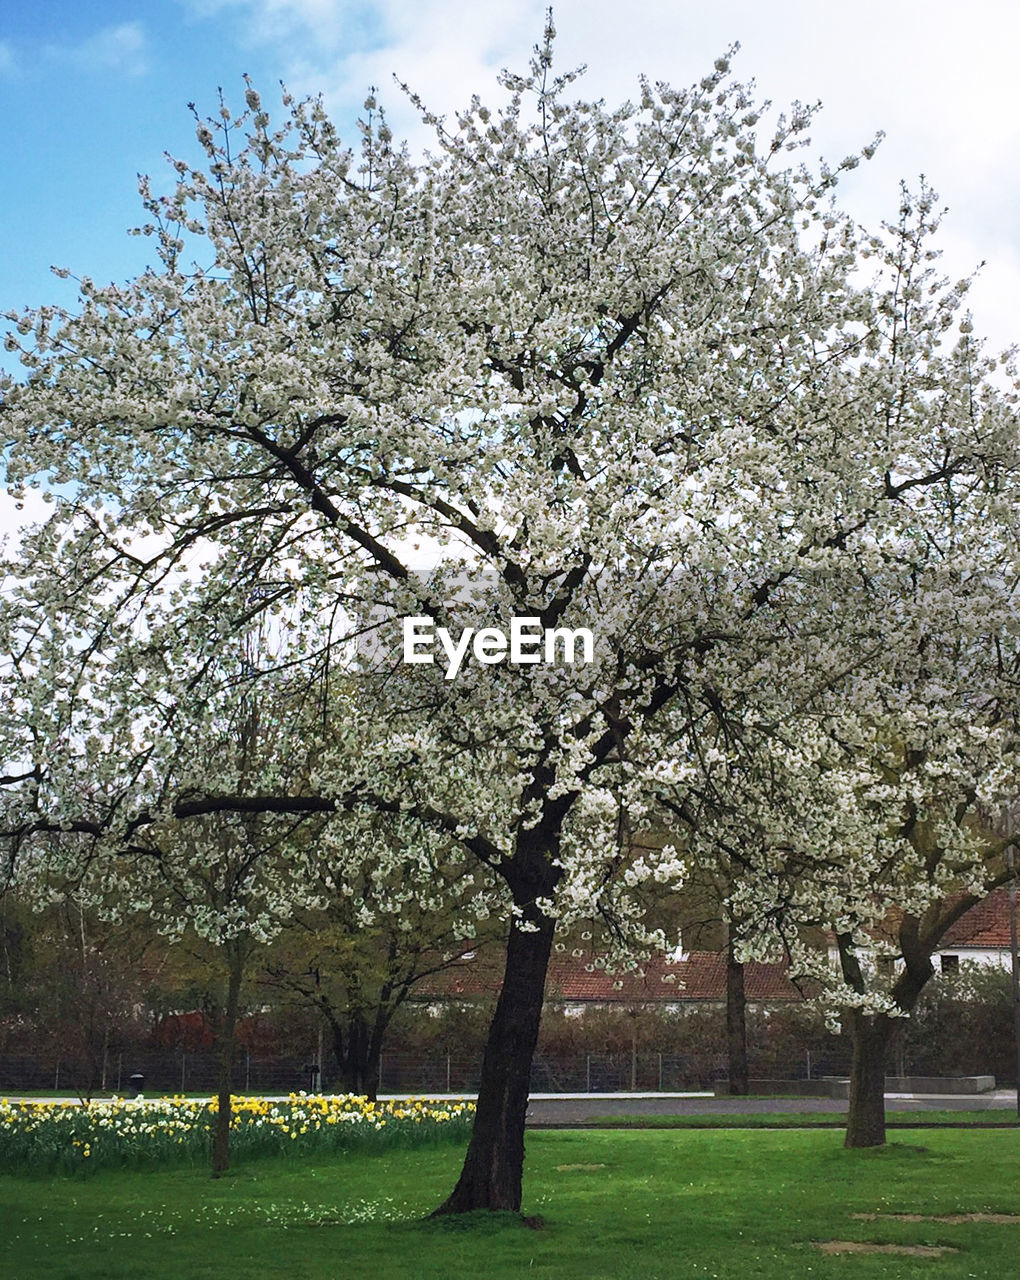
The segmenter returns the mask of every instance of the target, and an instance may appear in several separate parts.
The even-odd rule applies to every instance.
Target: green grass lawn
[[[512,1218],[421,1221],[451,1187],[461,1160],[456,1147],[350,1154],[332,1161],[288,1159],[247,1164],[219,1182],[198,1168],[132,1173],[101,1171],[90,1177],[0,1177],[0,1232],[5,1280],[407,1280],[480,1280],[540,1276],[556,1280],[800,1280],[917,1277],[999,1278],[1013,1273],[1020,1248],[1020,1223],[859,1220],[852,1213],[1020,1213],[1020,1135],[1011,1131],[903,1131],[886,1149],[848,1153],[834,1131],[764,1132],[678,1130],[640,1133],[545,1132],[529,1135],[525,1211],[545,1217],[545,1228],[533,1231]],[[886,1254],[824,1257],[811,1242],[831,1239],[912,1245],[952,1245],[958,1252],[935,1258]]]

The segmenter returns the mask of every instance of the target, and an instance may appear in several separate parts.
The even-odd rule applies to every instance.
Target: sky
[[[0,0],[0,288],[0,311],[53,302],[74,306],[75,285],[51,274],[53,264],[100,281],[127,279],[152,258],[152,242],[126,233],[145,220],[137,195],[137,173],[149,173],[158,191],[171,185],[164,152],[197,161],[192,101],[203,115],[217,111],[219,87],[231,105],[243,105],[243,74],[250,74],[271,111],[282,80],[294,94],[322,93],[343,135],[354,139],[353,124],[370,86],[377,86],[396,134],[421,147],[426,133],[393,77],[406,82],[437,112],[451,112],[475,94],[498,102],[495,76],[502,67],[524,70],[544,24],[543,0],[379,0],[104,0]],[[883,146],[841,186],[841,203],[868,225],[896,215],[900,179],[915,185],[923,173],[948,207],[942,238],[945,272],[954,279],[987,262],[970,298],[977,331],[999,349],[1020,338],[1020,80],[1020,8],[1004,0],[854,0],[853,4],[808,0],[560,0],[554,5],[558,70],[588,64],[577,93],[614,103],[636,95],[639,75],[683,86],[701,78],[720,54],[739,41],[734,71],[780,108],[795,100],[823,103],[805,158],[837,162],[885,130]],[[14,373],[13,356],[0,352],[4,367]]]

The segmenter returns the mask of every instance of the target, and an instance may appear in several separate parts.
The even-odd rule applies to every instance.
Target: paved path
[[[532,1126],[580,1123],[604,1116],[650,1116],[753,1114],[807,1114],[830,1113],[835,1117],[847,1113],[847,1100],[815,1098],[718,1098],[705,1094],[616,1094],[583,1095],[531,1095],[527,1120]],[[897,1111],[967,1110],[1001,1110],[1003,1122],[1017,1116],[1016,1090],[998,1090],[990,1093],[974,1095],[918,1095],[886,1094],[886,1108]]]

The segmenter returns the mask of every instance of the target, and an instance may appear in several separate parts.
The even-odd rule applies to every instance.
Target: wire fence
[[[51,1091],[56,1093],[127,1094],[141,1089],[148,1094],[199,1093],[215,1091],[218,1075],[217,1056],[207,1051],[127,1050],[111,1053],[101,1064],[19,1055],[0,1056],[0,1092]],[[728,1074],[724,1055],[646,1051],[595,1053],[537,1054],[532,1066],[531,1091],[538,1093],[674,1092],[709,1089]],[[449,1094],[477,1092],[481,1062],[479,1054],[383,1052],[374,1081],[378,1093]],[[234,1063],[234,1088],[238,1093],[269,1094],[335,1089],[328,1062],[321,1075],[315,1053],[285,1057],[265,1057],[241,1050]],[[751,1076],[798,1081],[850,1074],[849,1054],[807,1052],[779,1065],[771,1059],[766,1070],[758,1070],[753,1056],[750,1063]]]
[[[104,1063],[81,1062],[71,1058],[38,1058],[30,1056],[0,1056],[0,1090],[6,1093],[21,1091],[49,1091],[72,1094],[84,1089],[93,1093],[113,1093],[121,1095],[138,1090],[138,1082],[132,1083],[132,1077],[141,1077],[144,1092],[162,1094],[213,1092],[217,1088],[218,1060],[212,1052],[150,1051],[134,1049],[110,1053]],[[312,1058],[263,1058],[242,1051],[234,1062],[234,1087],[240,1093],[281,1093],[318,1088],[318,1083]]]

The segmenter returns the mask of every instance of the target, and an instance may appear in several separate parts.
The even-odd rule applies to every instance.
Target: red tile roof
[[[554,955],[550,965],[545,998],[552,1003],[672,1003],[726,1000],[726,958],[721,952],[691,951],[683,961],[671,963],[659,956],[645,961],[641,972],[606,972],[589,953],[579,957]],[[499,991],[503,964],[499,952],[490,949],[432,976],[414,988],[418,999],[495,996]],[[940,951],[969,947],[1006,950],[1009,946],[1009,906],[1007,890],[1001,889],[977,904],[948,930],[939,947]],[[804,998],[788,977],[785,965],[750,962],[745,967],[745,997],[752,1002],[790,1001]]]
[[[726,964],[723,954],[712,952],[693,952],[684,960],[673,964],[658,956],[646,961],[641,972],[608,972],[597,967],[591,956],[564,958],[554,957],[550,965],[545,998],[553,1003],[669,1003],[725,1000]],[[416,987],[416,996],[455,998],[497,994],[500,983],[499,965],[480,958],[453,966]],[[800,1000],[803,996],[790,981],[782,964],[749,963],[745,967],[745,988],[748,1001]]]
[[[596,1001],[657,1002],[724,1000],[726,987],[726,957],[719,952],[690,952],[686,960],[671,963],[660,957],[649,959],[639,972],[608,973],[597,968],[588,969],[584,961],[555,961],[551,964],[546,998],[568,1002]],[[803,998],[787,977],[785,965],[752,962],[745,965],[745,991],[748,1000],[795,1000]]]
[[[978,903],[962,916],[945,934],[938,949],[945,950],[953,946],[997,949],[1004,950],[1010,947],[1010,907],[1007,889],[1000,889]]]

